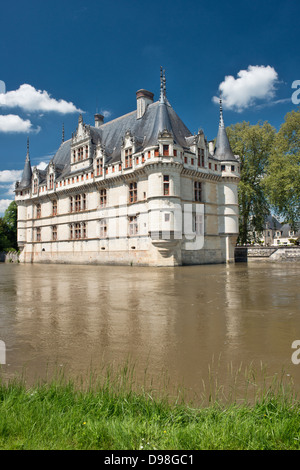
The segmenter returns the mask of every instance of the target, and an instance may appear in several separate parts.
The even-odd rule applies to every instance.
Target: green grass
[[[100,379],[94,377],[89,383],[67,379],[61,374],[44,383],[38,383],[29,388],[22,379],[0,381],[0,449],[43,449],[67,449],[132,450],[146,449],[153,450],[244,449],[300,449],[300,405],[292,391],[284,386],[281,379],[272,380],[270,385],[264,384],[249,402],[248,398],[240,402],[222,393],[222,398],[209,394],[207,406],[196,406],[177,399],[173,400],[166,394],[135,387],[133,377],[129,369],[114,373],[110,371]]]

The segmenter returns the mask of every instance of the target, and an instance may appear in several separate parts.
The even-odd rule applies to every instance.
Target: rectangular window
[[[225,165],[221,165],[221,171],[225,171]]]
[[[107,194],[106,189],[101,189],[100,192],[100,207],[105,207],[107,202]]]
[[[49,176],[49,188],[50,190],[54,188],[54,176],[55,175],[51,174]]]
[[[154,154],[155,157],[159,156],[159,149],[155,149]],[[149,155],[148,158],[150,158]]]
[[[82,224],[82,238],[86,238],[87,237],[87,233],[86,224],[85,222],[83,223]]]
[[[73,198],[71,195],[70,200],[70,212],[73,212],[74,208],[73,203]]]
[[[137,216],[133,216],[129,217],[129,235],[132,236],[137,235],[138,233],[138,227]]]
[[[163,156],[169,156],[169,145],[163,145]]]
[[[52,203],[52,216],[56,216],[57,214],[57,200],[54,200]]]
[[[41,228],[37,228],[36,231],[36,241],[39,242],[41,241]]]
[[[75,198],[75,212],[79,212],[81,209],[81,197],[80,195],[76,195]]]
[[[178,156],[177,155],[177,150],[175,149],[174,148],[173,153],[174,157]]]
[[[130,148],[125,150],[125,168],[131,168],[132,166],[132,148]]]
[[[235,170],[235,166],[233,165],[231,165],[231,171],[234,172]]]
[[[188,157],[184,157],[184,163],[188,164],[186,163],[188,163],[187,158]]]
[[[87,201],[86,194],[83,194],[82,197],[82,210],[86,210],[87,208]]]
[[[75,239],[80,239],[81,237],[81,227],[80,223],[76,223],[74,226],[75,230]]]
[[[56,226],[52,226],[52,240],[55,241],[57,240],[57,226],[55,225]]]
[[[201,201],[202,199],[202,183],[198,181],[195,181],[194,184],[194,200],[197,201]]]
[[[205,162],[204,149],[202,148],[198,148],[198,165],[199,167],[203,167],[205,166]]]
[[[137,183],[135,182],[131,182],[129,186],[129,202],[132,203],[137,202]]]
[[[163,195],[169,195],[170,191],[170,188],[169,175],[164,175],[163,178]]]
[[[209,169],[213,168],[212,167],[211,161],[209,164]]]
[[[37,204],[36,207],[36,217],[37,219],[41,218],[41,204]]]
[[[34,179],[33,188],[33,193],[36,194],[38,189],[38,182],[37,178]]]
[[[204,222],[203,215],[201,214],[195,214],[194,217],[194,225],[193,230],[196,234],[197,235],[204,235]]]
[[[101,219],[100,224],[100,237],[101,239],[106,238],[107,238],[107,223],[106,219]]]

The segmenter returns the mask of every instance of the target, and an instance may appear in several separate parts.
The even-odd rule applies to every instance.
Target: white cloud
[[[10,108],[14,108],[18,107],[27,112],[57,112],[63,114],[79,112],[83,112],[75,106],[72,102],[68,102],[64,100],[57,100],[51,97],[47,91],[38,90],[29,84],[23,84],[16,90],[9,91],[6,93],[0,93],[0,107]]]
[[[38,126],[35,130],[30,120],[26,119],[26,120],[22,119],[21,117],[17,115],[10,114],[8,115],[0,115],[0,132],[5,133],[25,133],[36,132],[36,133],[40,131],[40,127]]]
[[[0,172],[0,183],[11,183],[16,182],[16,181],[21,179],[23,170],[3,170],[1,171]]]
[[[100,111],[102,115],[106,118],[110,117],[112,113],[108,110],[102,110]]]
[[[12,201],[12,199],[0,199],[0,216],[3,215],[6,210]]]
[[[45,162],[41,162],[37,165],[37,169],[44,170],[45,170],[45,169],[48,165],[49,164]]]
[[[247,70],[240,70],[238,73],[236,78],[231,75],[226,76],[223,82],[219,85],[219,89],[222,95],[223,105],[226,108],[240,112],[249,107],[253,106],[260,100],[270,101],[275,95],[275,86],[278,81],[278,75],[274,68],[270,66],[255,66],[249,65]],[[214,96],[213,101],[215,102],[219,102],[219,98]]]

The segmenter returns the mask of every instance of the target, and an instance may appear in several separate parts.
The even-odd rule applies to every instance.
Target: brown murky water
[[[295,262],[272,264],[260,262],[246,264],[201,266],[173,268],[149,268],[53,265],[0,265],[0,339],[6,343],[6,365],[2,366],[2,372],[8,377],[25,369],[28,379],[43,377],[49,365],[65,366],[70,374],[85,374],[87,370],[101,368],[105,364],[122,364],[129,357],[134,363],[138,380],[143,380],[145,368],[154,379],[167,374],[171,384],[183,384],[192,393],[198,394],[209,369],[217,371],[219,384],[228,381],[228,367],[248,366],[252,363],[255,367],[264,364],[270,374],[284,372],[300,390],[300,366],[292,363],[292,342],[300,337],[300,297],[299,282],[300,264]]]

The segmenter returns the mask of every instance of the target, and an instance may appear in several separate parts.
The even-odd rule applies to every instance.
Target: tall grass
[[[230,364],[229,371],[234,380],[225,387],[219,384],[216,369],[210,368],[208,381],[203,383],[202,404],[186,400],[183,389],[172,395],[166,389],[154,386],[154,381],[145,379],[143,384],[137,384],[134,367],[127,363],[121,367],[106,367],[96,374],[90,370],[87,377],[69,378],[64,370],[58,370],[52,376],[29,387],[24,377],[8,380],[0,379],[0,449],[78,449],[129,450],[156,449],[160,450],[237,449],[300,449],[300,406],[292,385],[285,381],[285,375],[268,377],[263,367],[258,371],[251,367],[246,369],[241,366],[236,371]],[[241,399],[241,382],[245,382],[244,398]]]

